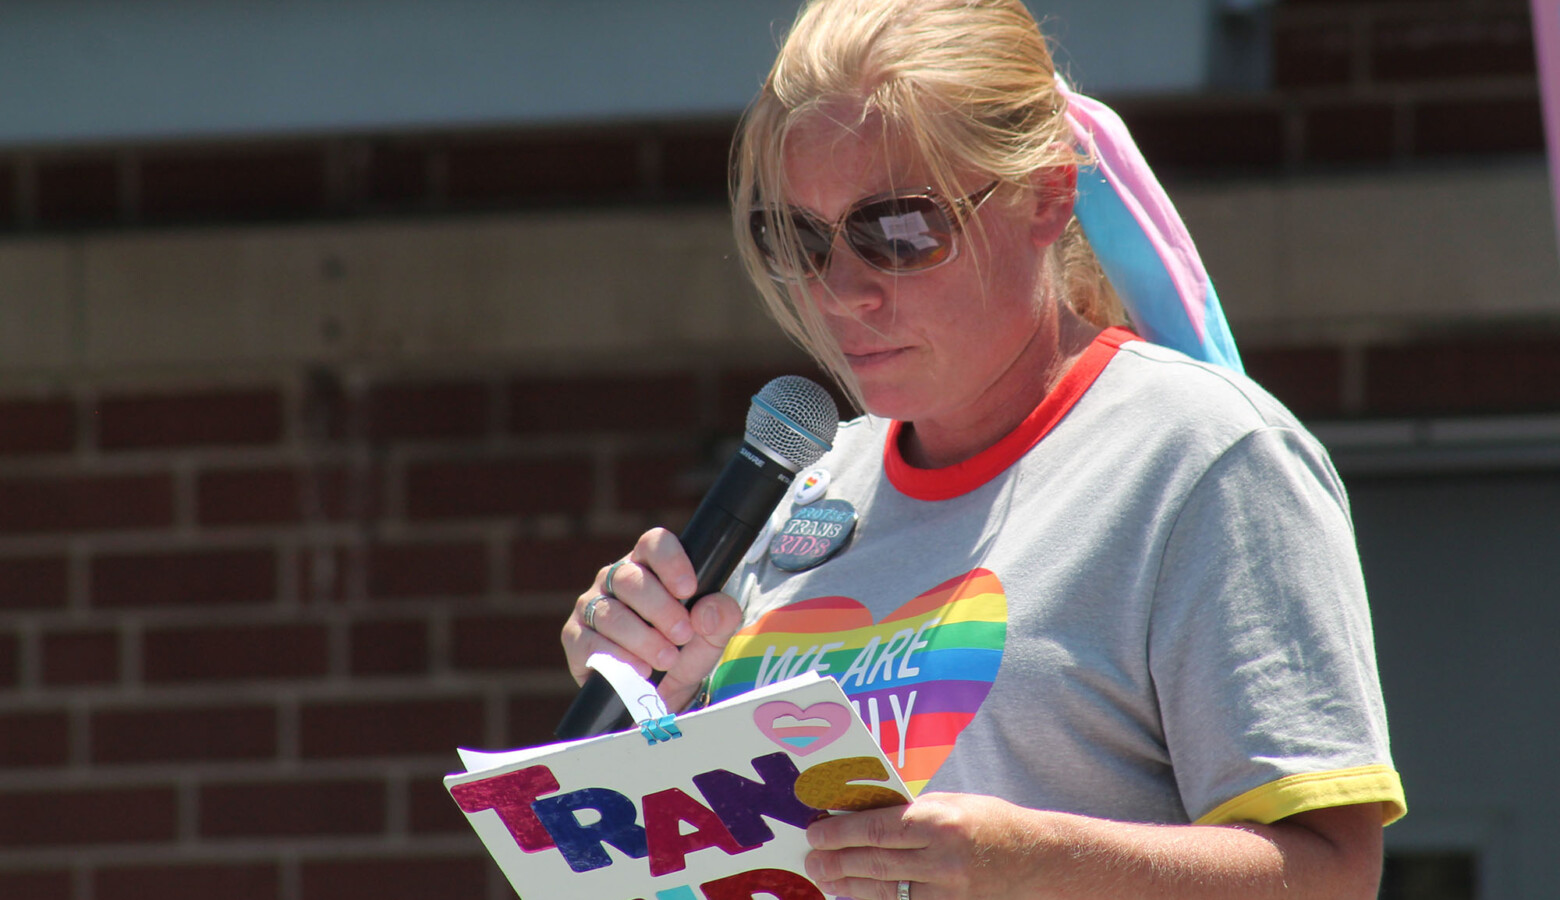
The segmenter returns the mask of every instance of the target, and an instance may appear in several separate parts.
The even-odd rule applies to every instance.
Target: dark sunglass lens
[[[887,271],[911,271],[927,268],[944,261],[952,250],[951,225],[938,205],[925,196],[884,200],[865,205],[854,211],[846,220],[845,231],[851,246],[871,265]]]
[[[782,249],[780,238],[771,231],[769,214],[762,210],[755,210],[750,213],[749,222],[750,233],[770,272],[777,277],[789,278],[794,276],[798,267],[806,274],[820,273],[826,263],[830,249],[831,241],[819,232],[815,224],[805,215],[793,211],[790,216],[800,250],[800,260],[788,260]]]

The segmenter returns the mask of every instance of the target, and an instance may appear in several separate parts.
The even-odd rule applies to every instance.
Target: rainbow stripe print
[[[923,592],[877,622],[861,602],[841,595],[795,601],[764,615],[733,637],[712,679],[712,700],[716,702],[767,684],[812,670],[834,676],[911,791],[918,794],[950,754],[957,738],[983,704],[1000,666],[1006,636],[1007,602],[1000,580],[988,570],[976,569]],[[787,738],[802,747],[819,723],[794,722]]]

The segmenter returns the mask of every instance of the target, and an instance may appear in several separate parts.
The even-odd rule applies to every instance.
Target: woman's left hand
[[[1007,897],[1037,897],[1033,882],[1047,843],[1043,815],[996,798],[972,794],[932,793],[921,796],[910,805],[864,811],[822,819],[808,827],[808,839],[813,849],[806,859],[806,872],[826,893],[863,900],[896,900],[899,881],[911,882],[913,900],[989,900]]]

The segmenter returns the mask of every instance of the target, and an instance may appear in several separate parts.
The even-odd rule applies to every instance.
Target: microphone
[[[834,400],[822,386],[800,376],[782,376],[771,381],[751,399],[743,442],[700,503],[678,537],[698,575],[695,593],[685,602],[690,607],[699,598],[718,590],[729,578],[789,488],[796,473],[816,462],[829,449],[839,421]],[[633,725],[633,718],[604,676],[593,671],[554,732],[557,738],[569,740],[623,730]],[[658,684],[665,673],[656,671],[649,680]]]

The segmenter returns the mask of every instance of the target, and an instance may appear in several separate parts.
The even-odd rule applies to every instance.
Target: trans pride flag
[[[1080,147],[1095,163],[1079,172],[1075,214],[1123,303],[1137,333],[1147,340],[1240,372],[1243,368],[1216,293],[1186,228],[1117,114],[1102,103],[1071,91],[1062,83],[1062,92],[1068,99],[1067,118]]]
[[[1551,189],[1555,199],[1557,228],[1560,228],[1560,0],[1531,0],[1535,42],[1544,106],[1545,131],[1549,157]]]

